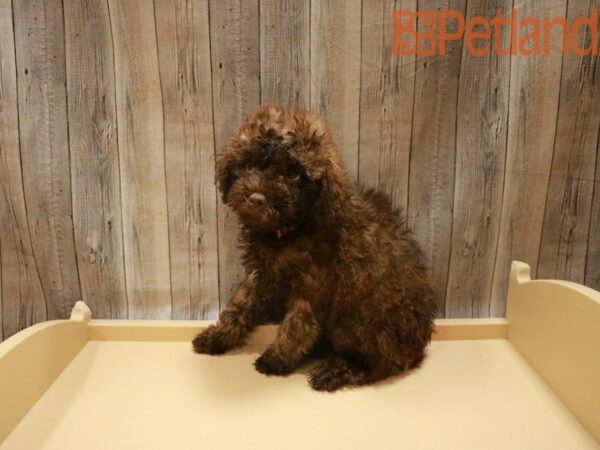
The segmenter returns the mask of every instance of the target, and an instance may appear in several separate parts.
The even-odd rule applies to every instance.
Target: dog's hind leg
[[[391,364],[380,362],[376,364],[371,364],[360,362],[337,355],[332,355],[312,370],[309,375],[309,382],[312,388],[319,391],[329,391],[331,392],[348,385],[363,385],[373,383],[395,374],[399,373],[403,370]]]

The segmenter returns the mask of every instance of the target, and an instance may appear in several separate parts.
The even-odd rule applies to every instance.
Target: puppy
[[[246,276],[215,324],[194,338],[193,347],[197,353],[220,354],[242,345],[247,335],[259,324],[281,322],[275,340],[255,362],[255,369],[266,375],[285,375],[291,373],[310,353],[325,357],[310,373],[309,382],[315,390],[333,391],[346,385],[369,384],[414,367],[422,360],[433,330],[435,304],[422,254],[400,215],[382,193],[352,186],[345,173],[341,157],[323,120],[303,110],[264,105],[242,124],[217,159],[217,180],[223,201],[236,212],[242,225],[240,239]]]

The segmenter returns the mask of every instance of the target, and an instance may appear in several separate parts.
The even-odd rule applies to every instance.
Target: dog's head
[[[318,214],[327,214],[339,208],[347,188],[347,182],[340,156],[322,119],[305,111],[297,109],[287,109],[277,106],[267,105],[260,108],[243,123],[234,134],[230,144],[222,150],[217,159],[217,180],[223,201],[234,209],[243,224],[252,229],[263,231],[273,231],[295,226]]]

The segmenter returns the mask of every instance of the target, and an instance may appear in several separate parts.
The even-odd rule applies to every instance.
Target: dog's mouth
[[[240,220],[247,227],[263,231],[273,231],[283,227],[284,221],[282,215],[282,211],[275,205],[272,202],[266,201],[260,204],[256,204],[249,199],[246,200],[236,205],[232,205]]]

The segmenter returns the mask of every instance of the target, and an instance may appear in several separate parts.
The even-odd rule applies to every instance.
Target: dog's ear
[[[321,186],[320,196],[316,203],[317,208],[326,216],[333,216],[340,212],[343,205],[347,200],[349,189],[348,181],[344,171],[343,166],[337,164],[335,160],[331,160],[327,166],[319,179]]]
[[[215,180],[221,193],[223,203],[228,204],[228,195],[232,185],[236,177],[233,171],[234,157],[234,149],[230,146],[223,148],[217,157],[216,162],[216,171]]]
[[[310,178],[319,183],[321,187],[319,198],[315,204],[322,216],[328,218],[336,215],[340,211],[350,192],[350,188],[341,155],[333,141],[331,134],[323,118],[307,113],[296,115],[293,138],[293,142],[297,147],[297,157],[306,168]]]

